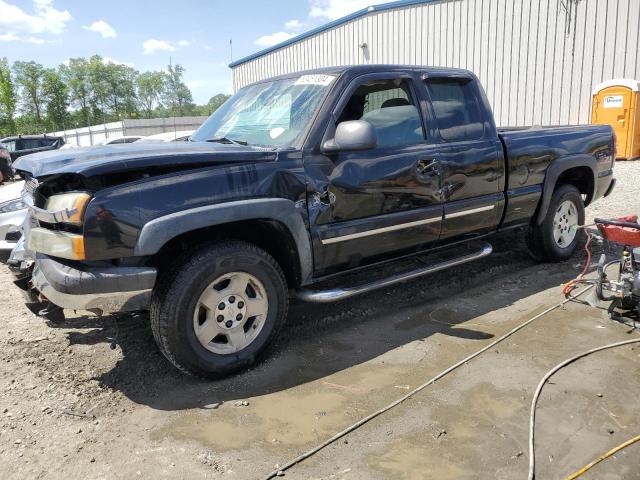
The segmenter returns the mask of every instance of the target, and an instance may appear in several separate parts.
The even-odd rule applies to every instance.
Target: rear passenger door
[[[504,206],[504,186],[505,166],[502,148],[487,101],[474,76],[453,76],[449,73],[440,77],[429,74],[424,79],[431,107],[431,116],[436,128],[440,143],[439,158],[442,175],[442,199],[445,203],[440,239],[449,241],[462,240],[493,231],[499,225]]]

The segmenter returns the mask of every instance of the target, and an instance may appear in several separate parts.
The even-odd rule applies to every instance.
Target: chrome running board
[[[315,303],[329,303],[338,301],[410,280],[432,273],[450,268],[485,257],[491,254],[493,250],[491,245],[487,243],[481,243],[478,250],[476,250],[444,260],[437,261],[429,265],[405,272],[384,278],[378,281],[350,287],[321,290],[303,289],[295,292],[295,297],[303,301]]]

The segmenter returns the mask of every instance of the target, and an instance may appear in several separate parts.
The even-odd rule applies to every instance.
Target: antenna
[[[232,39],[229,40],[230,50],[230,63],[234,62],[233,61],[233,46]]]

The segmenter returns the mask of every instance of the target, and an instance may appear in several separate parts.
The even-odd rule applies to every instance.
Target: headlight
[[[66,223],[74,225],[81,225],[85,209],[91,198],[91,197],[88,193],[80,192],[81,193],[76,192],[74,193],[67,193],[55,195],[48,198],[45,205],[45,210],[52,213],[62,213],[61,223]]]
[[[7,213],[16,211],[21,210],[27,208],[26,203],[21,199],[16,199],[0,204],[0,213]]]
[[[28,244],[28,248],[33,251],[57,257],[74,260],[81,260],[85,259],[84,244],[84,239],[82,235],[49,230],[42,228],[35,228],[29,231]]]

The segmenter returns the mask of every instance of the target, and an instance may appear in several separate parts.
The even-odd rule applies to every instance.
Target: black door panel
[[[472,238],[484,234],[489,233],[494,230],[502,217],[504,206],[504,198],[502,192],[477,197],[464,199],[446,203],[442,228],[440,236],[441,240],[454,241]]]
[[[370,218],[365,218],[319,226],[316,230],[314,238],[315,258],[317,264],[326,266],[324,273],[329,273],[338,267],[354,267],[388,258],[388,252],[392,251],[399,255],[422,249],[426,239],[438,239],[442,217],[442,206],[435,206]]]
[[[453,241],[488,233],[496,229],[500,222],[504,207],[504,194],[505,162],[503,150],[493,122],[487,118],[486,100],[477,82],[470,76],[466,78],[426,78],[425,83],[432,107],[433,121],[437,125],[440,138],[439,156],[442,185],[441,195],[445,202],[445,212],[440,240]]]

